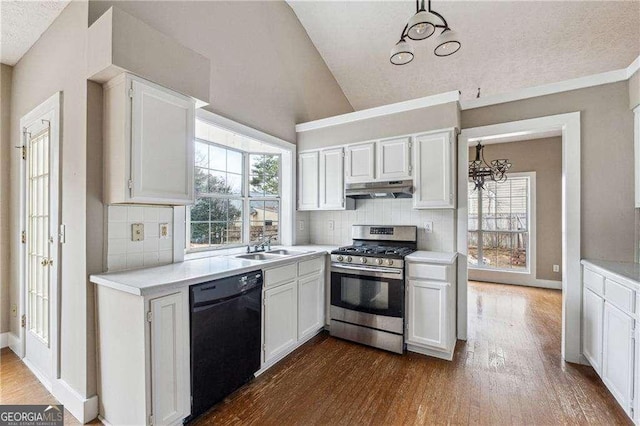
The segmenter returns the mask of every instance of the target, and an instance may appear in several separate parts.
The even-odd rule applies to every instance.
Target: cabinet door
[[[347,183],[370,182],[375,180],[375,142],[346,146],[346,176],[345,178]]]
[[[413,344],[441,349],[447,349],[449,338],[447,334],[447,325],[448,309],[447,302],[451,284],[444,282],[409,280],[407,342]]]
[[[181,95],[155,85],[149,85],[137,80],[132,80],[131,141],[131,201],[172,204],[191,204],[194,200],[193,184],[194,180],[194,151],[195,107],[193,100]]]
[[[324,278],[323,280],[324,272],[298,280],[298,340],[304,339],[324,326]]]
[[[150,300],[150,308],[152,317],[151,326],[151,368],[152,398],[152,411],[156,424],[169,424],[181,420],[190,413],[190,385],[188,351],[187,325],[184,316],[183,295],[179,293]]]
[[[634,319],[609,303],[605,301],[604,308],[603,358],[602,377],[604,383],[620,404],[629,415],[631,408],[631,404],[634,368]]]
[[[339,210],[344,208],[345,200],[344,175],[344,156],[342,147],[334,149],[329,149],[320,151],[320,209],[333,210]]]
[[[585,287],[583,295],[583,353],[597,373],[601,375],[602,359],[603,314],[604,306],[604,299]]]
[[[411,160],[410,156],[411,144],[411,137],[404,137],[393,139],[379,141],[377,145],[377,174],[378,180],[394,180],[407,179],[411,178]]]
[[[297,342],[297,283],[294,281],[266,290],[264,294],[264,313],[265,317],[264,322],[264,359],[266,363],[286,351]]]
[[[455,155],[453,147],[454,143],[450,133],[445,133],[425,135],[416,137],[413,149],[415,170],[414,175],[414,208],[421,209],[438,208],[455,208],[454,165]]]
[[[319,151],[307,152],[299,154],[298,170],[298,210],[313,210],[318,209],[319,171]]]

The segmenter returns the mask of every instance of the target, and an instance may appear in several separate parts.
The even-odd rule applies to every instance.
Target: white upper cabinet
[[[316,210],[319,206],[319,199],[318,195],[319,185],[319,151],[299,153],[298,162],[298,210]]]
[[[414,165],[414,209],[432,209],[455,208],[455,181],[454,176],[456,155],[454,137],[451,131],[422,135],[416,137],[413,147]]]
[[[411,137],[403,137],[394,139],[382,140],[377,143],[377,180],[395,180],[410,179],[412,174],[410,153],[411,147]]]
[[[344,180],[345,176],[344,169],[344,152],[342,148],[334,148],[320,151],[320,209],[324,209],[328,210],[335,209],[343,209],[345,202],[345,195]]]
[[[124,203],[134,203],[176,205],[192,204],[194,200],[194,152],[195,100],[129,74],[122,74],[104,85],[104,200],[105,204]]]
[[[634,114],[634,133],[635,165],[635,207],[640,209],[640,105],[633,110]]]
[[[370,142],[353,145],[346,146],[346,182],[351,183],[370,182],[375,180],[375,158],[376,142]]]

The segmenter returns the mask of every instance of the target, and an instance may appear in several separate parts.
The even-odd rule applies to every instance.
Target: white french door
[[[24,360],[44,384],[49,388],[55,372],[53,352],[56,346],[54,341],[57,330],[55,318],[56,313],[57,265],[55,264],[57,256],[58,198],[57,187],[58,179],[57,164],[58,132],[56,120],[59,111],[49,109],[41,110],[42,105],[27,116],[32,118],[23,125],[23,158],[24,162],[23,227],[22,242],[24,246],[24,262],[23,277],[24,299],[23,312]]]

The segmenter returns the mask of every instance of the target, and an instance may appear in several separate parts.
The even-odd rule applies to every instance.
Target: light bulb
[[[417,34],[422,34],[426,32],[427,28],[427,24],[423,23],[421,23],[415,26],[415,30]]]

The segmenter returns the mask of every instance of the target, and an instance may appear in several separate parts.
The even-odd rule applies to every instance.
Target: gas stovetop
[[[342,247],[331,252],[331,254],[339,255],[364,256],[368,256],[384,258],[389,258],[402,259],[407,255],[415,251],[415,249],[410,247],[402,247],[366,244],[362,244],[360,245],[354,245]]]

